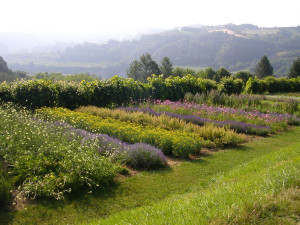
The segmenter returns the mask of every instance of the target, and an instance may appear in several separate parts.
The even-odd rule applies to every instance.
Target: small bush
[[[137,143],[129,146],[131,147],[127,149],[129,150],[125,150],[126,152],[127,162],[125,163],[135,168],[146,169],[154,169],[166,166],[166,159],[162,152],[158,149],[150,145],[142,143]]]

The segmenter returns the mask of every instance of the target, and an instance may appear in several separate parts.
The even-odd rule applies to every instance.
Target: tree
[[[296,77],[300,76],[300,60],[299,55],[297,59],[298,60],[295,60],[291,68],[290,69],[288,77],[291,78],[298,78]]]
[[[133,78],[135,80],[139,80],[139,76],[140,78],[142,71],[141,73],[141,69],[140,62],[137,60],[132,61],[129,65],[129,69],[127,71],[127,75],[129,78]]]
[[[195,70],[194,70],[190,68],[188,68],[176,67],[172,72],[173,75],[176,76],[182,77],[187,75],[189,74],[195,77],[196,75],[196,74]]]
[[[236,73],[235,76],[236,78],[241,79],[242,79],[245,84],[246,84],[246,83],[250,77],[254,77],[252,74],[246,71],[240,71]]]
[[[254,74],[259,78],[261,79],[268,76],[273,75],[273,68],[269,61],[269,60],[266,55],[264,55],[257,64],[255,70]]]
[[[161,66],[160,67],[161,73],[162,73],[164,78],[168,77],[172,75],[173,68],[173,64],[171,63],[169,58],[168,57],[164,57],[161,62]]]
[[[129,68],[127,71],[127,76],[136,80],[138,80],[142,82],[146,82],[148,77],[149,77],[153,74],[159,75],[161,72],[157,63],[154,61],[149,53],[146,53],[141,56],[139,62],[138,60],[134,60],[134,61],[130,63]]]
[[[230,77],[231,75],[231,73],[223,67],[219,68],[218,70],[213,77],[213,81],[214,80],[218,82],[220,82],[220,80],[224,77]]]

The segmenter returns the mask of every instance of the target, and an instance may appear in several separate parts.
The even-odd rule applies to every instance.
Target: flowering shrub
[[[0,128],[0,155],[10,166],[9,174],[13,179],[13,183],[18,185],[18,195],[34,198],[37,197],[53,197],[57,199],[63,198],[66,193],[83,188],[91,188],[102,187],[108,185],[114,181],[116,167],[107,159],[96,152],[96,145],[85,145],[71,133],[66,133],[65,128],[56,126],[50,123],[35,119],[26,111],[17,111],[13,108],[4,106],[0,108],[0,115],[1,119]]]

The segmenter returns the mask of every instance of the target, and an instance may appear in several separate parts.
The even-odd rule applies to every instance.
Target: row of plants
[[[8,83],[4,82],[0,84],[0,102],[13,102],[29,108],[51,107],[56,106],[73,109],[83,105],[93,105],[101,107],[114,106],[123,106],[128,104],[132,101],[138,101],[149,98],[154,99],[177,101],[184,98],[185,93],[190,92],[193,94],[206,92],[217,89],[224,93],[228,94],[245,92],[248,93],[280,92],[300,92],[300,78],[294,78],[290,79],[269,77],[263,80],[255,78],[250,78],[247,82],[245,87],[241,79],[229,78],[225,77],[218,83],[208,79],[196,78],[190,75],[182,77],[169,77],[164,79],[163,76],[158,76],[154,75],[148,78],[148,82],[144,83],[115,76],[109,79],[103,80],[97,80],[89,82],[83,81],[80,83],[60,81],[54,82],[50,80],[20,80]]]
[[[13,186],[18,187],[16,190],[16,198],[22,198],[51,197],[58,199],[64,198],[65,194],[79,190],[83,188],[89,191],[96,188],[99,189],[114,183],[114,177],[116,173],[126,173],[129,171],[122,165],[127,165],[136,169],[154,169],[167,166],[166,159],[162,151],[148,144],[142,143],[128,144],[104,134],[95,134],[81,129],[77,129],[66,123],[48,121],[42,120],[26,110],[16,109],[9,105],[0,106],[0,115],[2,119],[0,127],[0,207],[5,206],[11,197],[10,194]]]
[[[1,120],[0,127],[0,157],[7,165],[7,173],[16,188],[17,198],[53,197],[57,199],[62,199],[66,193],[73,192],[77,190],[84,189],[102,188],[114,182],[114,177],[120,166],[114,165],[105,157],[97,153],[98,147],[97,142],[82,143],[82,138],[78,138],[78,136],[69,132],[65,132],[65,128],[34,118],[27,111],[21,110],[17,110],[10,106],[0,106],[0,113]]]
[[[199,93],[193,94],[189,92],[185,94],[184,99],[189,102],[199,104],[206,104],[210,106],[217,106],[221,105],[236,108],[240,108],[244,109],[248,111],[255,110],[262,112],[275,112],[282,113],[295,114],[300,116],[300,107],[299,103],[300,101],[294,98],[271,98],[264,95],[258,95],[242,94],[238,95],[234,94],[228,95],[218,90],[212,90],[206,93]]]
[[[269,135],[271,130],[269,126],[257,125],[242,122],[229,120],[221,121],[214,120],[200,117],[199,116],[191,115],[186,115],[178,114],[170,112],[162,111],[157,112],[150,108],[125,107],[119,107],[119,109],[120,109],[131,112],[141,112],[146,113],[152,115],[161,116],[165,117],[165,116],[169,117],[171,122],[175,118],[179,119],[180,121],[184,121],[190,124],[195,124],[201,126],[205,125],[206,124],[212,124],[219,127],[229,127],[229,128],[234,130],[239,133],[252,134],[263,136]]]
[[[242,109],[238,109],[220,106],[218,107],[213,106],[209,106],[205,104],[200,105],[191,103],[186,101],[181,102],[181,101],[174,102],[172,101],[166,101],[156,100],[158,101],[148,102],[139,105],[140,108],[151,108],[157,112],[167,112],[185,115],[194,115],[203,118],[220,121],[224,121],[228,120],[235,121],[257,125],[267,126],[271,128],[271,132],[275,132],[282,131],[286,129],[288,125],[300,125],[300,119],[294,115],[287,114],[271,113],[262,113],[256,110],[251,111],[247,111]]]
[[[157,113],[150,109],[148,113],[143,113],[146,109],[140,110],[128,110],[128,107],[120,107],[116,109],[101,108],[93,106],[84,106],[75,110],[79,112],[87,113],[104,118],[111,118],[125,122],[130,122],[143,125],[144,126],[152,126],[160,128],[167,130],[180,131],[190,133],[194,133],[207,140],[209,140],[222,146],[224,143],[217,139],[227,136],[229,137],[225,137],[226,141],[230,136],[234,136],[236,135],[233,130],[211,126],[200,126],[190,123],[187,122],[180,117],[177,118],[172,115],[168,115],[168,113]],[[205,123],[209,125],[209,122]],[[218,126],[223,128],[224,126]]]
[[[119,139],[111,137],[105,134],[92,133],[82,129],[77,129],[66,123],[57,121],[53,124],[60,126],[65,127],[67,132],[82,137],[81,143],[87,145],[93,145],[98,142],[98,153],[104,156],[109,158],[113,163],[117,163],[121,165],[127,165],[132,168],[139,169],[155,169],[167,166],[166,158],[160,149],[155,148],[155,147],[148,144],[142,143],[129,144],[121,141]],[[127,173],[125,168],[124,171],[119,171]]]
[[[283,92],[281,93],[290,92],[300,92],[300,77],[290,79],[283,77],[277,78],[270,76],[263,79],[259,79],[256,77],[252,78],[251,76],[247,82],[245,88],[245,92],[251,94],[262,94],[267,92],[270,93],[274,93]]]
[[[169,131],[158,127],[150,126],[143,126],[139,124],[131,122],[126,122],[110,118],[104,118],[87,113],[76,112],[62,108],[43,108],[37,110],[37,113],[45,118],[52,120],[57,120],[68,123],[77,128],[85,129],[94,133],[102,133],[119,139],[130,144],[142,142],[147,143],[161,149],[164,154],[170,154],[181,157],[187,157],[191,154],[200,152],[202,146],[211,147],[229,145],[233,146],[243,142],[244,137],[233,132],[226,128],[216,128],[211,125],[207,125],[203,127],[203,133],[206,135],[205,138],[196,133],[191,133],[178,130]]]

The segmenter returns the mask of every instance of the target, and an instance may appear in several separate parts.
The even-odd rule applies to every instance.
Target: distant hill
[[[103,75],[103,77],[112,76],[116,74],[125,75],[128,64],[146,52],[150,53],[155,60],[160,61],[163,57],[168,56],[175,66],[207,67],[211,66],[216,69],[222,66],[231,71],[246,70],[253,71],[256,64],[261,57],[266,54],[274,68],[275,75],[282,76],[287,75],[289,69],[293,62],[300,54],[300,27],[274,28],[262,28],[249,24],[237,25],[230,24],[219,26],[184,27],[155,34],[147,35],[142,36],[139,40],[124,41],[116,41],[112,40],[104,44],[84,43],[67,48],[63,51],[44,54],[40,53],[9,55],[7,58],[11,68],[31,72],[39,72],[36,70],[54,70],[49,72],[59,72],[78,73],[82,72],[99,73]]]
[[[0,56],[0,82],[7,81],[12,81],[19,78],[25,78],[27,74],[21,71],[14,72],[8,68],[6,61]]]

